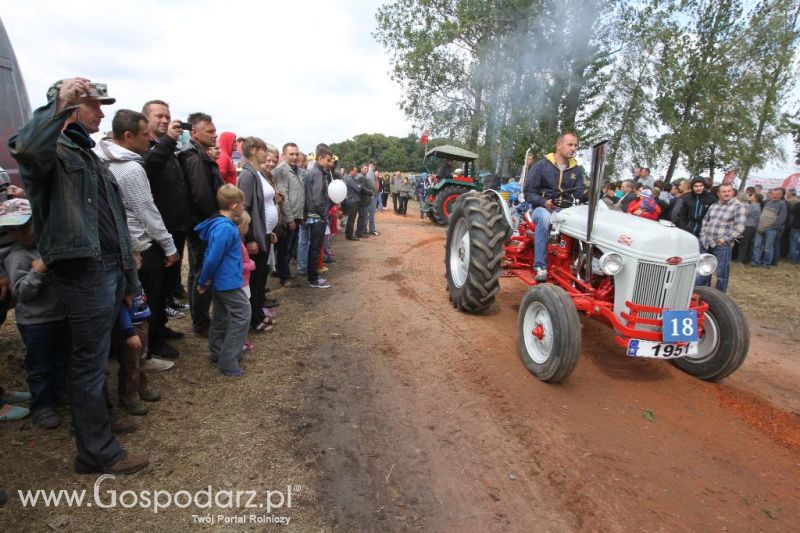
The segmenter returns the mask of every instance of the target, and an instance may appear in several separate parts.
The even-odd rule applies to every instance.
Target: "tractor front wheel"
[[[581,346],[581,329],[580,320],[574,304],[566,292],[559,287],[551,284],[541,284],[533,287],[526,294],[520,306],[518,317],[519,350],[523,362],[529,371],[545,382],[559,382],[567,378],[576,366]]]
[[[455,201],[462,195],[471,189],[454,185],[448,185],[439,190],[435,198],[433,210],[436,222],[442,225],[447,225],[455,205]]]
[[[486,310],[493,302],[496,294],[500,289],[499,278],[502,272],[502,259],[504,255],[504,247],[508,226],[500,205],[491,196],[474,192],[470,192],[461,196],[455,204],[447,231],[445,257],[447,284],[450,300],[456,308],[473,314]]]
[[[709,308],[705,315],[703,334],[699,341],[697,354],[672,360],[673,365],[688,373],[703,380],[715,381],[723,379],[735,371],[743,362],[749,350],[749,326],[742,312],[732,299],[722,292],[710,287],[696,287],[695,292],[702,302],[708,303]]]

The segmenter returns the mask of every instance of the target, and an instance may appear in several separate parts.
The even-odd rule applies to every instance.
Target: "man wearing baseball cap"
[[[133,473],[147,466],[147,458],[127,453],[113,434],[113,416],[107,405],[104,390],[113,323],[123,297],[128,298],[140,290],[123,206],[115,180],[91,149],[95,144],[90,135],[97,132],[104,115],[100,105],[114,103],[115,99],[108,95],[105,85],[90,83],[89,79],[76,77],[55,82],[47,92],[48,103],[35,111],[30,122],[9,140],[10,153],[19,162],[21,175],[30,201],[38,248],[60,298],[65,306],[72,339],[69,372],[69,391],[72,419],[76,432],[77,454],[74,470],[79,473],[105,472],[115,474]]]

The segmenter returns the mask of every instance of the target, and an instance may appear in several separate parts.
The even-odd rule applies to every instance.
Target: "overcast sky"
[[[329,0],[261,1],[159,0],[116,1],[81,0],[77,2],[0,0],[0,15],[12,41],[34,109],[45,103],[45,91],[54,80],[79,75],[108,84],[109,93],[117,98],[115,106],[108,106],[102,131],[110,130],[110,119],[117,108],[139,109],[146,100],[157,98],[170,102],[174,118],[184,118],[194,110],[211,114],[219,132],[232,131],[239,135],[256,135],[279,146],[288,141],[296,142],[304,152],[312,151],[318,142],[337,143],[360,133],[380,133],[405,137],[412,128],[399,108],[400,90],[388,77],[390,66],[381,46],[370,36],[375,26],[375,11],[385,0]],[[791,162],[774,162],[753,174],[766,178],[782,178],[800,169]],[[783,144],[789,152],[793,147],[788,137]]]
[[[375,13],[382,0],[250,1],[161,0],[113,1],[81,0],[77,2],[0,0],[0,15],[12,42],[26,83],[33,109],[44,104],[47,87],[57,79],[79,75],[108,84],[109,94],[117,98],[117,104],[108,107],[101,131],[110,130],[111,117],[117,108],[139,109],[146,100],[157,98],[170,102],[173,118],[185,118],[190,112],[201,111],[211,114],[219,132],[232,131],[240,135],[257,135],[277,146],[292,140],[309,152],[320,142],[339,142],[362,132],[406,136],[412,128],[399,108],[400,90],[388,77],[389,64],[380,45],[370,35],[375,26]]]

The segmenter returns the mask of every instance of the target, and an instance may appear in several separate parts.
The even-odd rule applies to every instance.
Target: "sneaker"
[[[535,270],[536,274],[535,279],[536,282],[544,282],[546,281],[548,277],[548,273],[546,268],[544,268],[536,267]]]
[[[358,237],[352,236],[346,236],[347,241],[348,240],[355,241],[359,241],[362,240]]]
[[[335,264],[336,262],[336,260],[332,258],[330,258],[323,261],[324,264]]]
[[[241,367],[234,370],[221,370],[222,374],[227,377],[234,377],[236,378],[243,377],[245,372],[243,368],[242,369]]]
[[[310,281],[309,286],[310,287],[323,289],[327,288],[329,288],[332,286],[323,278],[318,278],[316,282],[311,283]]]
[[[190,308],[190,304],[183,303],[173,298],[167,301],[167,306],[176,310],[185,310]]]
[[[0,406],[0,421],[14,421],[22,419],[26,417],[30,414],[30,410],[27,408],[17,406],[7,405]]]
[[[274,326],[270,323],[268,319],[266,319],[253,328],[257,331],[262,332],[266,332],[271,330]]]
[[[30,401],[31,397],[31,393],[26,391],[6,391],[2,393],[2,401],[6,403],[20,403]]]
[[[61,416],[52,407],[46,406],[47,407],[36,408],[31,414],[32,419],[35,424],[44,429],[53,429],[58,427],[62,421]]]
[[[371,232],[371,234],[375,236],[379,236],[380,234],[379,232],[375,231]]]
[[[318,272],[322,273],[330,271],[329,270],[329,268],[325,266],[321,267],[323,268],[318,269]]]
[[[265,307],[268,308],[278,307],[280,305],[278,301],[274,299],[269,298],[265,298],[264,303]]]
[[[166,315],[168,319],[180,319],[185,317],[187,315],[183,312],[177,310],[170,307],[165,307],[165,315]]]
[[[166,326],[165,325],[163,329],[162,336],[166,339],[171,340],[175,340],[183,338],[185,336],[184,333],[176,331]]]
[[[159,372],[169,370],[173,368],[175,364],[174,362],[158,358],[153,357],[145,361],[143,367],[145,371],[155,372]]]
[[[157,391],[153,389],[149,388],[144,391],[139,393],[140,399],[146,402],[158,402],[161,398],[161,394]]]
[[[149,409],[142,400],[131,404],[121,404],[122,409],[126,411],[128,414],[136,416],[144,416],[149,413]]]
[[[307,271],[305,270],[298,270],[297,273],[297,275],[305,277],[306,275],[307,277]]]
[[[281,288],[289,288],[296,287],[296,283],[290,280],[285,280],[280,283]]]
[[[180,356],[179,351],[165,342],[162,342],[150,347],[150,353],[155,356],[170,359],[176,359]]]
[[[252,352],[254,348],[254,347],[253,343],[249,341],[245,341],[244,345],[243,346],[243,350],[248,352]]]

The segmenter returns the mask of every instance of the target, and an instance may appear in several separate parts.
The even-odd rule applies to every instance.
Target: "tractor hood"
[[[601,201],[596,210],[592,234],[592,243],[602,248],[604,252],[614,251],[624,256],[634,256],[639,259],[664,263],[668,258],[680,257],[683,264],[696,262],[699,255],[699,240],[692,234],[678,228],[667,221],[654,221],[610,209]],[[551,220],[555,229],[585,242],[588,213],[588,205],[582,205],[562,210],[553,214]]]

